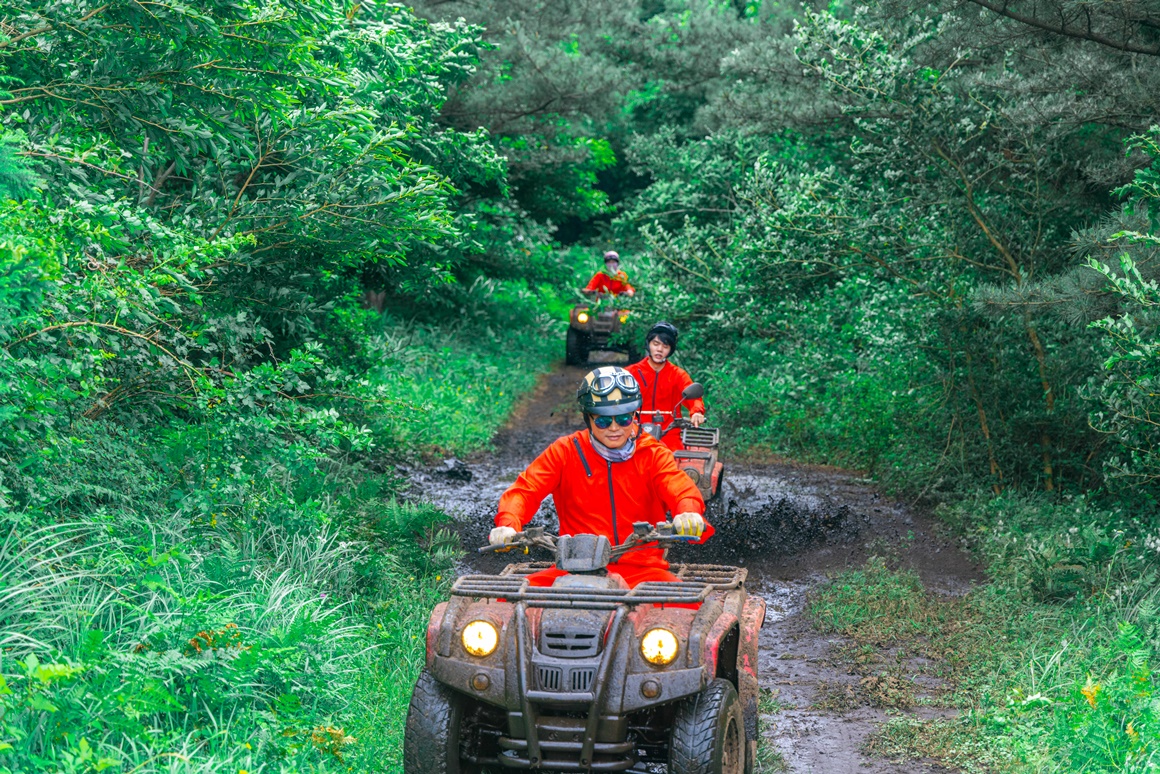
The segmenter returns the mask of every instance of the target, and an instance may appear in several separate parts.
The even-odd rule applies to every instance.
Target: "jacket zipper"
[[[592,472],[578,439],[573,436],[572,441],[578,453],[581,462],[585,470],[587,478],[591,478]]]
[[[614,545],[619,546],[620,544],[617,526],[617,517],[614,492],[612,474],[612,464],[611,460],[607,460],[608,476],[608,483],[610,500],[611,512],[612,529]]]
[[[657,396],[656,398],[658,383],[659,385],[660,372],[656,372],[654,375],[653,387],[652,404],[652,410],[657,412]]]

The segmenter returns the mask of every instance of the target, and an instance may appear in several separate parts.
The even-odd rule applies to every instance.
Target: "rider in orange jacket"
[[[672,452],[649,436],[639,434],[636,413],[640,406],[640,391],[633,377],[623,368],[608,365],[590,372],[581,384],[577,395],[588,428],[557,439],[528,466],[501,498],[490,541],[494,545],[502,545],[533,518],[543,500],[551,493],[557,510],[560,535],[597,534],[606,536],[614,546],[622,543],[633,531],[633,522],[646,521],[654,524],[665,520],[670,512],[677,533],[706,540],[714,531],[704,520],[704,500],[687,475],[678,469]],[[676,581],[658,547],[647,547],[632,551],[608,566],[608,573],[620,575],[631,588],[644,581]],[[547,586],[563,573],[555,568],[530,575],[531,585]]]
[[[619,269],[619,255],[614,251],[608,251],[604,255],[605,270],[594,275],[584,289],[584,292],[605,293],[616,295],[624,294],[630,296],[634,295],[636,289],[628,282],[626,273]]]
[[[702,399],[682,400],[682,391],[693,381],[686,371],[670,362],[669,358],[677,347],[678,329],[669,322],[659,322],[649,330],[646,337],[648,355],[642,360],[627,367],[637,381],[642,393],[642,404],[641,414],[645,421],[652,421],[650,411],[672,411],[680,417],[682,406],[690,412],[690,420],[694,426],[699,426],[705,421],[705,407]],[[674,430],[661,435],[662,442],[674,452],[683,449],[679,431]],[[664,432],[672,423],[674,416],[657,415]]]

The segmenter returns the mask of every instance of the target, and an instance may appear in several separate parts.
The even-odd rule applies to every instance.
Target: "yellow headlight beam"
[[[674,634],[666,629],[654,628],[645,633],[641,641],[641,652],[646,661],[654,665],[663,666],[672,663],[678,655],[679,647],[677,639]]]
[[[495,626],[487,621],[478,620],[470,623],[465,627],[462,633],[462,640],[465,650],[471,655],[477,657],[486,657],[495,651],[498,645],[498,632]]]
[[[589,317],[588,312],[581,312],[577,313],[577,321],[582,324],[588,323]]]

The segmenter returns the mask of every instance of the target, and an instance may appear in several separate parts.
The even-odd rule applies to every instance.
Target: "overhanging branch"
[[[1160,45],[1147,47],[1134,44],[1128,40],[1116,40],[1102,33],[1092,29],[1090,17],[1085,15],[1083,24],[1074,24],[1079,18],[1078,14],[1068,18],[1061,7],[1058,21],[1050,21],[1036,16],[1019,13],[1011,9],[1009,0],[998,2],[994,0],[967,0],[973,3],[1005,17],[1032,27],[1067,37],[1095,42],[1125,52],[1142,54],[1150,56],[1160,56]]]

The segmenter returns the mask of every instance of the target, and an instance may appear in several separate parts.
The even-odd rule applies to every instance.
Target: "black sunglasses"
[[[620,427],[626,427],[632,424],[634,416],[632,413],[614,416],[595,416],[592,420],[594,425],[601,429],[607,429],[612,425],[613,419]]]

